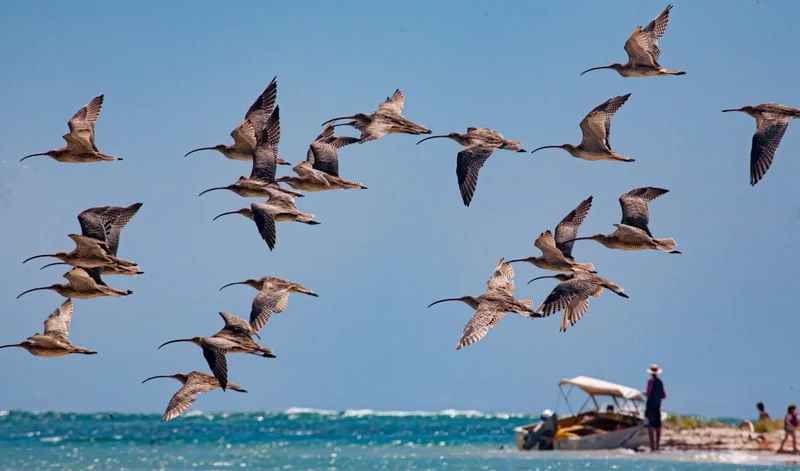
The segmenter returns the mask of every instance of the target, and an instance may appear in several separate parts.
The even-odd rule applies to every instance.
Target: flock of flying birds
[[[479,340],[508,313],[518,313],[528,318],[542,318],[563,311],[560,332],[577,322],[589,310],[589,297],[599,297],[605,289],[627,298],[622,287],[596,274],[593,264],[575,262],[572,252],[576,240],[594,240],[609,248],[623,250],[657,250],[678,255],[673,238],[655,238],[649,227],[649,203],[669,190],[651,187],[632,189],[621,196],[622,218],[612,233],[578,238],[578,230],[592,206],[592,196],[580,203],[554,229],[543,232],[534,243],[543,255],[508,261],[501,258],[488,281],[485,294],[435,301],[462,301],[477,311],[463,331],[456,349]],[[276,177],[277,165],[290,165],[277,155],[280,136],[280,113],[277,104],[277,82],[274,78],[246,113],[244,121],[230,133],[235,143],[195,149],[185,155],[202,150],[216,150],[231,160],[252,161],[252,173],[231,184],[202,191],[228,190],[246,198],[266,198],[265,202],[218,215],[239,214],[252,220],[271,251],[276,245],[276,222],[293,221],[315,226],[314,215],[298,210],[295,198],[305,196],[294,189],[309,192],[367,188],[361,183],[343,179],[339,173],[338,150],[351,144],[370,142],[389,134],[431,134],[430,130],[403,117],[404,95],[398,90],[370,114],[358,113],[325,121],[321,134],[310,144],[305,161],[292,167],[296,176]],[[104,296],[127,296],[133,292],[108,287],[100,275],[142,275],[137,263],[117,257],[121,231],[142,206],[142,202],[125,207],[101,206],[88,209],[77,215],[82,234],[69,234],[76,247],[71,252],[37,255],[22,262],[46,256],[61,260],[46,266],[69,264],[72,268],[64,276],[69,283],[31,289],[19,295],[38,290],[53,290],[67,299],[44,321],[44,334],[37,333],[20,343],[0,347],[20,347],[37,356],[54,357],[70,354],[96,354],[92,350],[71,344],[68,335],[73,309],[72,298],[89,299]],[[258,290],[251,307],[249,321],[221,311],[224,327],[214,335],[173,340],[163,343],[190,342],[200,347],[213,375],[197,371],[147,378],[174,378],[184,385],[172,397],[161,422],[178,417],[192,405],[197,395],[218,388],[247,392],[228,380],[226,354],[246,353],[275,359],[273,352],[252,340],[273,314],[285,310],[290,292],[316,296],[314,292],[294,282],[267,276],[222,286],[242,284]],[[463,202],[468,207],[475,193],[480,170],[496,148],[525,153],[521,142],[511,141],[487,128],[468,127],[467,132],[427,137],[417,143],[434,138],[450,138],[465,147],[457,155],[456,175]],[[744,112],[756,118],[757,129],[751,142],[750,183],[754,186],[767,172],[790,119],[800,118],[800,109],[771,103],[726,110]],[[637,26],[624,45],[629,61],[590,69],[613,69],[624,77],[647,77],[686,74],[663,68],[659,63],[658,39],[664,35],[672,6],[668,6],[644,28]],[[609,141],[611,118],[628,99],[630,94],[612,98],[593,109],[579,124],[583,135],[581,143],[545,146],[534,149],[560,148],[583,160],[635,161],[612,150]],[[26,156],[46,155],[59,162],[80,163],[123,160],[100,152],[95,144],[95,123],[103,103],[102,94],[89,102],[69,120],[65,148]],[[556,274],[532,279],[555,278],[560,282],[535,310],[531,300],[520,300],[514,297],[513,262],[527,262]],[[334,132],[338,126],[351,126],[361,133],[359,137],[336,136]],[[283,182],[294,190],[279,186]]]

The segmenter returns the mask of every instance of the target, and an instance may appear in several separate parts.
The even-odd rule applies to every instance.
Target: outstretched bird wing
[[[64,136],[69,145],[78,146],[89,150],[98,151],[94,143],[95,137],[95,122],[101,110],[104,96],[101,95],[94,98],[87,104],[77,111],[74,115],[68,122],[71,137]]]
[[[772,115],[764,115],[757,130],[753,135],[750,159],[750,182],[751,186],[759,182],[767,172],[771,165],[776,151],[788,126],[788,119],[784,117],[779,117]]]
[[[644,187],[642,188],[633,189],[622,195],[619,199],[622,209],[622,214],[621,224],[638,228],[644,231],[651,237],[653,237],[648,227],[649,221],[649,202],[668,192],[669,190],[651,187]]]
[[[535,311],[536,312],[546,317],[566,309],[571,306],[580,304],[596,291],[597,285],[587,280],[577,277],[559,283],[542,303]]]
[[[349,137],[335,137],[333,134],[333,127],[329,123],[318,138],[309,147],[307,154],[307,159],[315,169],[334,176],[339,176],[338,159],[337,149],[353,143],[359,142],[359,138]],[[329,128],[331,132],[326,132]]]
[[[637,27],[626,42],[625,49],[629,56],[631,62],[644,65],[657,66],[660,53],[658,46],[658,40],[663,36],[669,21],[669,15],[672,5],[668,5],[661,13],[644,28]]]
[[[61,304],[58,308],[45,319],[44,324],[44,334],[58,339],[65,343],[69,344],[68,333],[70,327],[72,312],[73,314],[73,305],[72,300],[68,298],[65,302]]]
[[[629,94],[612,98],[599,105],[595,108],[581,121],[580,125],[583,135],[581,146],[587,149],[598,151],[611,150],[610,141],[609,142],[611,121],[613,116],[628,99],[631,95]]]
[[[559,223],[556,227],[555,232],[555,240],[556,246],[566,258],[573,260],[572,251],[575,241],[570,240],[577,237],[580,226],[589,212],[591,208],[593,197],[591,196],[583,201],[565,217]]]
[[[280,211],[275,207],[267,204],[251,203],[251,208],[254,220],[262,237],[266,242],[270,250],[273,250],[276,242],[276,232],[275,217]]]
[[[102,206],[90,208],[82,212],[78,216],[78,220],[82,231],[82,235],[95,239],[106,242],[110,253],[116,256],[121,231],[137,212],[143,203],[136,203],[127,207]]]
[[[556,243],[551,232],[548,230],[540,235],[534,242],[535,247],[539,248],[545,256],[554,256],[558,257],[563,255],[561,251],[557,248]]]
[[[245,119],[251,122],[253,130],[253,143],[257,142],[275,108],[275,104],[277,95],[277,85],[276,81],[277,77],[274,77],[262,93],[251,106],[245,115]]]
[[[482,302],[475,314],[466,325],[455,350],[459,350],[464,346],[474,343],[485,337],[493,321],[499,313]]]
[[[105,285],[99,277],[99,274],[102,269],[98,268],[87,269],[75,267],[62,276],[78,289],[92,290],[98,285]]]
[[[456,172],[461,195],[465,206],[469,206],[477,185],[479,172],[484,164],[493,153],[494,148],[482,145],[478,145],[468,147],[459,152],[457,156],[457,165]]]
[[[278,313],[282,312],[286,307],[288,303],[289,291],[285,288],[280,288],[267,284],[254,298],[251,306],[250,319],[250,325],[254,331],[260,330],[267,322],[273,312]]]
[[[514,272],[513,268],[509,263],[505,263],[503,258],[501,258],[497,266],[490,277],[487,281],[487,293],[494,291],[513,296],[515,288],[514,282],[512,279],[514,276]]]
[[[179,416],[185,412],[190,406],[194,404],[197,395],[210,391],[213,387],[208,383],[196,381],[192,381],[191,377],[171,398],[163,416],[160,422],[166,422]]]
[[[247,321],[235,315],[224,312],[219,312],[219,315],[223,318],[225,325],[218,333],[227,332],[236,335],[245,335],[252,336],[253,332],[250,327]]]
[[[219,382],[224,391],[227,387],[227,367],[226,354],[229,349],[235,346],[234,343],[229,340],[221,338],[207,338],[200,341],[200,347],[202,348],[203,354],[214,376]]]
[[[398,88],[391,97],[387,97],[386,101],[378,106],[378,111],[387,111],[399,114],[401,114],[404,107],[404,96]]]
[[[255,180],[271,183],[275,181],[278,151],[278,147],[280,139],[280,126],[279,107],[275,107],[258,139],[254,152],[253,164],[250,176],[250,180]]]
[[[230,133],[232,138],[233,138],[235,145],[240,151],[253,153],[256,145],[256,140],[254,128],[249,119],[246,119]]]

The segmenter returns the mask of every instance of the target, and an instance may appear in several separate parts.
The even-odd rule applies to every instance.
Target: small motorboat
[[[591,450],[624,448],[635,449],[649,443],[642,405],[646,402],[642,392],[633,388],[584,376],[579,376],[571,379],[564,379],[559,383],[560,397],[563,397],[570,414],[559,418],[555,413],[546,410],[539,422],[520,427],[514,428],[516,447],[521,450]],[[585,392],[587,396],[581,407],[575,412],[570,403],[570,395],[576,388]]]

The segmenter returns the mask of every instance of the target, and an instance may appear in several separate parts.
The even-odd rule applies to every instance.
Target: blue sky
[[[155,350],[166,339],[215,333],[222,325],[217,310],[246,316],[255,291],[244,286],[217,291],[222,284],[268,274],[296,281],[318,292],[320,298],[292,295],[285,313],[274,316],[262,332],[262,343],[276,350],[276,361],[243,355],[229,357],[229,379],[250,390],[248,395],[208,394],[197,402],[200,410],[281,410],[294,405],[328,409],[536,411],[554,406],[559,378],[584,374],[643,388],[650,362],[664,366],[668,410],[748,417],[759,400],[775,415],[800,394],[795,357],[799,323],[795,297],[800,216],[796,179],[800,171],[800,123],[791,124],[769,173],[754,189],[748,185],[749,146],[756,122],[744,114],[721,114],[722,109],[771,101],[799,107],[795,33],[800,4],[789,2],[677,2],[661,45],[663,66],[689,72],[683,77],[624,79],[609,70],[578,76],[583,69],[626,59],[623,42],[636,25],[644,25],[664,8],[664,2],[452,2],[354,3],[170,2],[9,4],[0,20],[0,39],[5,45],[0,170],[0,301],[0,344],[17,342],[40,330],[42,320],[64,300],[50,291],[13,299],[24,289],[61,282],[61,269],[19,263],[30,255],[72,249],[66,234],[79,231],[76,215],[90,206],[145,204],[122,234],[119,256],[137,261],[146,274],[135,278],[107,277],[108,284],[136,292],[125,299],[76,300],[70,339],[101,354],[91,357],[38,358],[17,349],[2,350],[0,409],[162,411],[178,383],[138,383],[147,376],[208,369],[198,347],[186,344]],[[638,159],[632,164],[580,161],[557,149],[528,155],[497,151],[484,167],[471,208],[462,206],[454,172],[458,144],[440,139],[415,147],[416,136],[393,135],[340,151],[341,176],[363,182],[370,190],[310,194],[298,202],[299,209],[316,214],[321,226],[279,223],[276,250],[270,253],[251,222],[239,217],[212,221],[213,215],[243,207],[251,202],[226,191],[197,197],[200,190],[231,182],[250,168],[211,152],[182,157],[190,149],[227,142],[250,104],[276,74],[282,123],[281,156],[298,162],[326,119],[359,111],[370,112],[398,87],[406,96],[405,116],[440,133],[487,126],[531,148],[580,140],[579,122],[588,111],[611,96],[633,93],[614,119],[612,143],[617,152]],[[481,293],[498,257],[517,258],[537,254],[532,241],[590,194],[595,202],[580,234],[609,232],[620,218],[618,195],[644,185],[672,190],[651,205],[651,228],[657,236],[675,238],[683,254],[611,251],[593,242],[579,242],[574,254],[625,288],[630,300],[606,294],[592,301],[588,315],[565,334],[558,333],[559,316],[537,321],[510,314],[482,341],[457,352],[453,349],[472,311],[460,303],[425,306],[439,298]],[[97,124],[97,146],[124,162],[83,165],[60,164],[43,156],[16,164],[21,155],[62,147],[67,118],[101,92],[106,100]],[[517,297],[541,302],[555,283],[524,284],[544,272],[525,264],[517,266]]]

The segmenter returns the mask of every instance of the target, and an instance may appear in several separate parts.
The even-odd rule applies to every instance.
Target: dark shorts
[[[647,410],[645,413],[645,417],[647,420],[646,426],[655,428],[659,428],[662,426],[661,415],[660,410]]]

